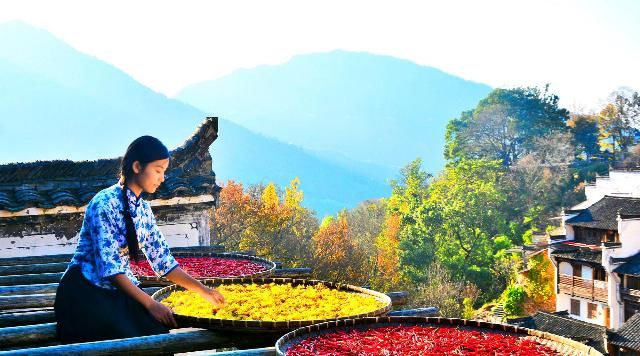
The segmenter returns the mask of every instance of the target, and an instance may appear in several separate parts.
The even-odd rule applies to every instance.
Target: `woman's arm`
[[[220,292],[214,288],[210,288],[204,285],[200,282],[189,275],[179,267],[176,267],[164,277],[184,288],[197,293],[210,302],[220,307],[225,303],[224,298]]]
[[[131,282],[131,280],[123,274],[118,274],[110,278],[111,283],[145,307],[155,319],[169,327],[177,328],[177,325],[170,308],[154,300],[147,294]]]

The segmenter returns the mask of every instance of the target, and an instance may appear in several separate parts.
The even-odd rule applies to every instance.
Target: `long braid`
[[[120,172],[123,189],[122,193],[123,197],[124,207],[123,212],[126,230],[126,238],[131,259],[135,261],[142,259],[138,242],[137,235],[130,209],[129,200],[126,190],[126,184],[128,179],[135,179],[136,172],[133,169],[133,164],[137,161],[143,170],[148,163],[157,160],[169,158],[169,151],[158,139],[151,136],[141,136],[131,143],[122,159]]]
[[[123,212],[126,230],[126,237],[130,258],[131,260],[136,261],[140,260],[142,257],[140,253],[139,242],[138,244],[137,234],[133,220],[130,210],[129,200],[128,196],[126,192],[126,185],[123,185],[123,191],[124,208]]]

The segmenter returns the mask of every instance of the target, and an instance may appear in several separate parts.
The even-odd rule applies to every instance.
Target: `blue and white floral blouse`
[[[86,279],[96,286],[109,289],[117,289],[110,281],[110,277],[120,274],[125,274],[135,285],[140,284],[132,272],[129,265],[129,255],[126,238],[126,231],[123,212],[124,202],[121,184],[116,184],[97,193],[89,203],[86,209],[78,245],[68,269],[74,266],[79,266]],[[177,267],[178,263],[171,254],[165,239],[158,227],[154,216],[148,203],[140,197],[136,197],[129,188],[125,188],[128,196],[131,214],[136,230],[140,248],[148,260],[151,266],[158,276],[164,276]]]

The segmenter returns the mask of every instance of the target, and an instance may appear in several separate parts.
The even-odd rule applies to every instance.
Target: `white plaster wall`
[[[569,295],[562,293],[558,293],[556,296],[556,311],[562,311],[567,310],[570,314],[571,307],[570,303],[570,299],[571,299]]]
[[[640,194],[640,172],[636,171],[618,171],[612,170],[609,175],[610,177],[610,181],[612,181],[615,189],[612,193],[628,194],[630,195],[637,196]]]
[[[613,250],[611,254],[614,257],[628,257],[635,254],[640,251],[640,219],[627,219],[623,220],[618,220],[618,232],[620,236],[621,247]]]
[[[70,254],[75,251],[79,237],[79,233],[70,238],[65,236],[56,237],[53,233],[46,233],[28,235],[21,237],[11,236],[0,236],[0,258],[36,256],[59,254]],[[161,231],[170,247],[185,247],[192,246],[209,245],[209,224],[208,213],[204,212],[181,216],[184,221],[176,222],[171,222],[158,220],[158,225]]]
[[[585,193],[587,200],[577,205],[576,207],[587,207],[601,199],[606,195],[636,196],[640,196],[640,172],[636,171],[619,171],[613,170],[609,172],[609,177],[597,177],[594,185],[585,186]]]
[[[74,253],[78,241],[79,234],[70,239],[64,236],[59,238],[52,234],[36,234],[20,237],[12,237],[0,236],[0,258],[19,257]]]
[[[586,265],[582,265],[582,273],[581,278],[586,279],[593,280],[593,269],[590,267]]]
[[[179,247],[198,246],[199,242],[198,223],[195,222],[191,223],[182,223],[174,224],[158,225],[161,231],[170,247]]]
[[[557,311],[567,310],[572,318],[583,321],[604,326],[605,321],[604,318],[604,308],[607,306],[602,303],[589,301],[574,297],[564,294],[558,294],[556,301],[557,307]],[[571,299],[580,300],[580,315],[571,314]],[[595,318],[588,318],[588,303],[596,304],[596,314]]]
[[[620,298],[620,287],[621,281],[619,277],[614,273],[610,273],[612,274],[608,274],[609,278],[608,303],[610,307],[610,328],[615,329],[619,328],[624,322],[624,311],[623,304]]]
[[[597,186],[595,185],[587,185],[586,187],[585,185],[585,190],[586,202],[593,202],[597,201],[601,198],[600,193]],[[578,204],[582,206],[582,203]]]
[[[559,265],[559,273],[565,275],[573,275],[573,269],[571,265],[567,262],[561,262]]]
[[[565,225],[564,224],[566,233],[565,238],[567,240],[574,240],[575,238],[575,233],[573,227],[569,225]],[[571,215],[571,217],[574,216],[576,215]]]

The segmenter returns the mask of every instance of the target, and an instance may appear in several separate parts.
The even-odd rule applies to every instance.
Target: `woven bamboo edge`
[[[175,257],[212,257],[232,259],[236,259],[249,260],[257,263],[265,267],[264,271],[257,272],[252,274],[235,276],[233,277],[255,278],[270,275],[276,268],[276,264],[269,260],[260,257],[234,253],[223,253],[205,252],[182,251],[171,253]],[[167,278],[155,276],[144,276],[136,275],[136,277],[141,283],[152,282],[171,283]],[[198,281],[221,278],[231,278],[229,277],[195,277]]]
[[[388,313],[392,309],[390,297],[382,293],[353,285],[317,280],[282,278],[215,278],[201,281],[206,285],[214,287],[231,284],[266,284],[270,283],[283,284],[291,283],[293,286],[322,284],[329,288],[352,292],[360,293],[372,296],[381,302],[383,306],[371,312],[337,318],[310,320],[269,321],[263,320],[235,320],[197,317],[173,313],[180,327],[197,327],[210,329],[236,331],[254,331],[258,332],[273,331],[288,331],[303,327],[325,322],[338,320],[379,316]],[[185,289],[175,285],[162,288],[153,294],[152,298],[157,301],[163,301],[171,292]]]

